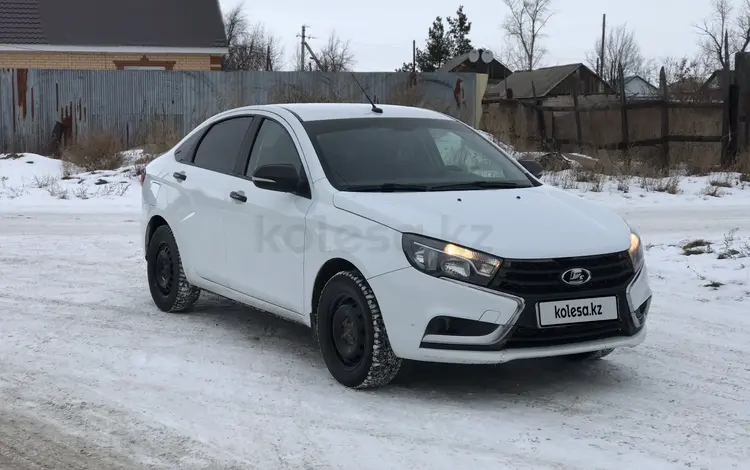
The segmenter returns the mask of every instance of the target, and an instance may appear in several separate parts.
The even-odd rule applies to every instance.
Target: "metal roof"
[[[496,85],[490,86],[487,93],[499,93],[504,95],[506,87],[513,90],[513,98],[518,99],[529,98],[533,98],[532,83],[533,82],[537,97],[541,97],[545,96],[560,83],[578,69],[585,66],[580,63],[571,64],[541,68],[529,71],[519,71],[515,72],[502,82]]]
[[[0,44],[46,44],[46,39],[42,27],[41,18],[38,0],[0,0]]]
[[[75,46],[122,46],[204,48],[226,47],[226,39],[221,11],[217,0],[128,0],[124,1],[102,0],[0,0],[0,44]]]

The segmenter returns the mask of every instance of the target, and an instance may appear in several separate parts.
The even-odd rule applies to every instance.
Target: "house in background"
[[[705,84],[703,81],[695,77],[685,77],[670,83],[668,86],[669,95],[670,99],[679,100],[688,100],[701,99],[703,98],[701,93],[702,89]]]
[[[723,70],[716,70],[711,75],[697,90],[697,94],[704,98],[712,100],[723,100],[725,92],[722,90]],[[732,85],[736,83],[735,70],[730,70],[729,75],[729,85]]]
[[[637,75],[623,77],[626,100],[640,100],[657,99],[659,96],[659,89],[648,81]],[[619,93],[619,84],[616,80],[613,84],[613,88]]]
[[[0,68],[84,69],[88,70],[125,69],[186,70],[220,70],[222,56],[227,53],[226,39],[221,11],[217,0],[0,0]]]
[[[451,72],[484,73],[488,73],[488,80],[490,84],[499,82],[505,79],[511,75],[512,71],[502,63],[495,58],[488,64],[481,61],[475,62],[471,62],[469,58],[469,53],[464,53],[449,60],[437,70],[440,72]]]
[[[523,100],[529,100],[534,98],[536,91],[536,98],[543,99],[561,96],[571,96],[577,80],[578,83],[577,93],[582,95],[601,94],[615,94],[615,90],[594,72],[582,63],[571,64],[540,68],[535,70],[515,72],[502,82],[489,86],[485,95],[487,97],[492,96]]]

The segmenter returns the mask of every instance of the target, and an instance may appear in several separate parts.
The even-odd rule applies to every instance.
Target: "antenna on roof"
[[[357,84],[369,102],[372,106],[372,112],[379,114],[380,114],[384,113],[382,109],[377,107],[367,93],[360,83],[357,81],[356,77],[353,72],[351,74],[354,80]]]

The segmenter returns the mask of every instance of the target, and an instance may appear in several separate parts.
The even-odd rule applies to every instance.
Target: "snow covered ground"
[[[32,155],[0,162],[0,469],[220,468],[225,469],[472,469],[744,469],[750,461],[750,268],[750,191],[738,181],[719,198],[702,194],[713,177],[682,179],[677,195],[642,189],[635,178],[625,194],[614,180],[597,193],[579,183],[567,189],[617,209],[640,230],[646,243],[654,297],[647,341],[638,348],[621,350],[596,364],[574,365],[562,360],[525,361],[490,367],[415,365],[403,383],[372,392],[355,392],[339,386],[329,375],[306,329],[207,294],[190,315],[167,315],[154,308],[147,291],[138,222],[139,185],[130,171],[82,175],[60,181],[60,163]],[[49,175],[58,188],[54,190],[36,182]],[[77,187],[86,187],[92,196],[85,199],[74,196]],[[58,189],[69,189],[71,197],[60,199]]]
[[[129,165],[118,170],[86,172],[73,167],[64,166],[61,161],[33,154],[17,154],[16,156],[0,155],[0,210],[16,210],[42,212],[57,212],[78,213],[105,212],[132,213],[140,209],[140,190],[136,176],[136,165]],[[138,156],[138,152],[130,151],[127,160],[135,160]]]

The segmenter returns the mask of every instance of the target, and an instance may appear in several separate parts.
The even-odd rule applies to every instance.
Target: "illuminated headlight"
[[[644,251],[642,245],[641,239],[639,235],[635,230],[631,228],[630,239],[630,244],[629,253],[635,270],[638,271],[644,263]]]
[[[415,268],[427,274],[437,277],[446,277],[484,286],[488,285],[490,281],[501,265],[502,259],[450,243],[412,234],[404,234],[402,238],[402,246],[408,260]]]

